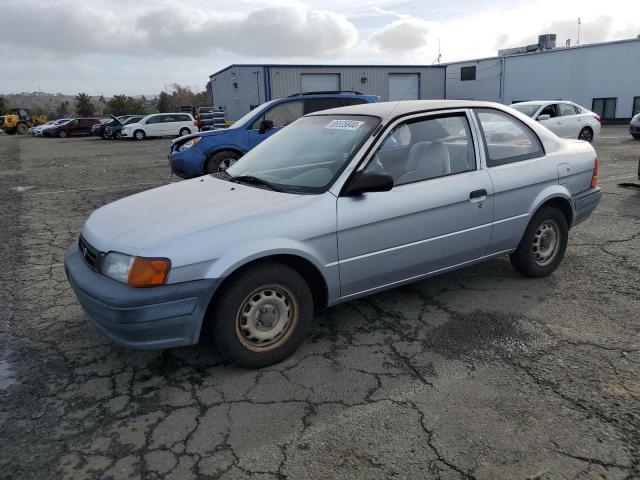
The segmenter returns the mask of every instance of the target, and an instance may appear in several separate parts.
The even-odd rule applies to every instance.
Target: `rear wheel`
[[[590,143],[593,141],[594,135],[593,130],[589,127],[585,127],[580,131],[578,139],[586,141]]]
[[[541,209],[533,216],[517,249],[510,257],[511,262],[515,269],[528,277],[541,277],[549,275],[558,267],[564,256],[568,240],[568,225],[564,214],[557,208],[549,206]]]
[[[302,343],[311,325],[314,310],[313,299],[309,286],[303,277],[296,271],[287,266],[276,263],[265,263],[248,268],[231,277],[215,297],[209,321],[214,323],[205,329],[205,334],[221,354],[238,365],[250,368],[261,368],[284,360],[296,351]]]
[[[58,133],[58,137],[61,138],[65,138],[69,135],[68,134],[65,130],[60,130]]]
[[[185,136],[191,134],[191,130],[190,129],[185,127],[186,128],[182,128],[179,133],[179,136]]]
[[[16,128],[16,130],[17,134],[21,135],[25,135],[27,133],[28,129],[27,125],[23,123],[19,123]]]
[[[208,160],[206,166],[206,173],[209,174],[214,173],[225,170],[236,162],[241,156],[235,152],[231,151],[223,151],[213,154]]]
[[[146,137],[146,135],[144,131],[140,130],[136,130],[134,133],[134,138],[137,140],[144,140]]]

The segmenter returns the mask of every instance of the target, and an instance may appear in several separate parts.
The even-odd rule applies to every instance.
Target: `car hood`
[[[230,129],[217,129],[215,130],[209,130],[195,133],[176,138],[176,139],[172,140],[171,145],[178,143],[182,143],[192,138],[199,137],[217,136],[224,135],[229,133]]]
[[[305,195],[283,193],[227,181],[211,176],[206,176],[175,183],[136,194],[103,206],[92,213],[83,227],[82,234],[87,241],[100,251],[116,251],[136,255],[157,255],[163,252],[162,246],[172,241],[206,230],[256,217],[288,210]]]

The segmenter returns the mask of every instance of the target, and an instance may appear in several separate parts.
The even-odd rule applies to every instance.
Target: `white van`
[[[145,117],[137,123],[129,124],[122,127],[122,138],[133,138],[137,140],[142,140],[148,137],[181,136],[188,135],[198,131],[197,124],[191,114],[185,113],[162,113],[158,114],[152,114]]]

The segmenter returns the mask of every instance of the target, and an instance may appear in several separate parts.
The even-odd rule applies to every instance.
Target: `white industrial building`
[[[495,101],[506,104],[529,100],[571,100],[600,114],[605,121],[625,121],[640,111],[640,38],[570,47],[555,47],[555,35],[542,35],[538,44],[514,49],[500,50],[500,56],[438,65],[267,65],[232,65],[210,76],[215,105],[225,108],[228,119],[236,119],[260,103],[300,92],[350,90],[380,96],[382,101],[406,99],[466,99]]]

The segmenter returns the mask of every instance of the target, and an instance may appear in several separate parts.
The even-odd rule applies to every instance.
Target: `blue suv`
[[[282,128],[308,113],[344,106],[379,102],[381,97],[352,92],[310,92],[291,96],[266,102],[243,116],[227,129],[211,130],[181,137],[172,141],[169,156],[170,167],[175,174],[183,178],[190,178],[208,173],[214,173],[225,169],[247,152]]]

